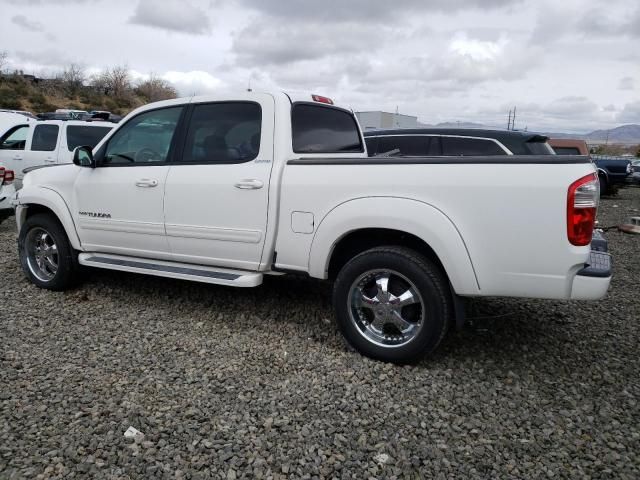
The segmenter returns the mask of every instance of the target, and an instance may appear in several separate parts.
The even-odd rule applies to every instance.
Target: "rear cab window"
[[[357,123],[354,116],[351,112],[336,107],[322,106],[314,104],[300,103],[295,103],[292,108],[292,127],[293,149],[294,153],[307,154],[323,154],[360,153],[364,152],[364,146]]]

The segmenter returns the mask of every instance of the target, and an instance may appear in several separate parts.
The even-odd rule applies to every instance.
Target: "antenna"
[[[247,92],[252,92],[251,83],[251,76],[249,76],[247,90]]]

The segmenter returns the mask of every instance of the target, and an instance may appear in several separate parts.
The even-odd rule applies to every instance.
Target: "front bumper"
[[[640,172],[633,172],[628,178],[627,176],[626,182],[630,184],[640,184]]]
[[[611,256],[608,252],[608,242],[600,232],[596,231],[592,241],[592,248],[588,262],[577,273],[573,281],[571,295],[571,299],[580,300],[595,300],[603,298],[606,294],[611,280],[612,272],[612,261]]]

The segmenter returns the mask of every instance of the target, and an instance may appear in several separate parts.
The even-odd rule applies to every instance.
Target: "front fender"
[[[61,196],[54,190],[48,187],[34,186],[25,186],[19,191],[16,206],[16,216],[19,230],[24,222],[28,213],[28,207],[37,205],[45,207],[53,212],[62,225],[73,248],[77,250],[81,250],[81,245],[70,210]]]
[[[380,228],[396,230],[411,234],[421,239],[431,247],[441,262],[456,293],[462,295],[473,295],[479,293],[480,288],[469,253],[463,239],[452,221],[441,211],[429,204],[415,200],[395,197],[367,197],[347,201],[337,206],[327,213],[318,226],[310,250],[308,270],[310,275],[317,278],[326,278],[330,259],[336,244],[345,236],[354,231],[369,228]]]

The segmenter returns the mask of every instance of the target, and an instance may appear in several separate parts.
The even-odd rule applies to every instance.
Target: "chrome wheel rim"
[[[357,278],[353,283],[349,291],[348,304],[350,319],[360,334],[369,341],[379,346],[390,348],[402,347],[410,342],[420,333],[425,323],[425,305],[423,299],[414,283],[405,276],[395,271],[387,269],[377,269],[368,271]]]
[[[26,244],[27,262],[30,272],[38,279],[43,282],[49,282],[54,278],[58,270],[59,260],[58,248],[52,235],[41,227],[30,230],[26,238]]]

